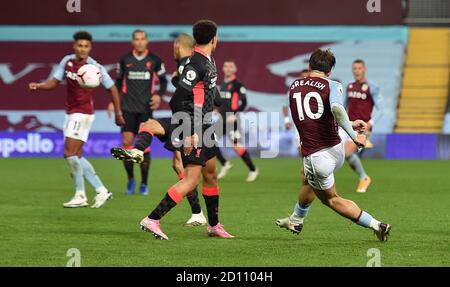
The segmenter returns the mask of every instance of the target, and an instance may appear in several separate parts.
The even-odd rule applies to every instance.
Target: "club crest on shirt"
[[[77,74],[73,72],[67,71],[65,71],[66,75],[66,77],[72,80],[76,80],[77,76]]]
[[[367,84],[363,84],[361,88],[362,91],[367,91],[368,89],[368,85]]]
[[[196,72],[192,70],[189,70],[186,74],[186,76],[187,80],[192,81],[196,78]]]

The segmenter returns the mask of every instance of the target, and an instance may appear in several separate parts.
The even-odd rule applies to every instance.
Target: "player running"
[[[219,222],[219,188],[217,178],[215,157],[218,149],[212,126],[212,114],[214,99],[217,91],[216,87],[217,73],[214,59],[210,56],[217,46],[217,27],[214,22],[207,20],[201,20],[193,25],[193,33],[196,44],[193,55],[186,62],[177,87],[170,104],[174,113],[173,118],[184,118],[182,125],[176,128],[177,132],[181,128],[183,133],[182,158],[185,173],[185,177],[171,187],[156,208],[139,223],[142,229],[151,233],[157,238],[165,240],[169,239],[160,228],[160,219],[181,201],[183,197],[192,191],[198,185],[201,175],[203,176],[202,191],[207,208],[208,218],[208,235],[224,238],[233,238]],[[142,160],[143,151],[149,144],[152,137],[151,131],[142,130],[135,145],[136,149],[125,151],[121,155],[126,159],[138,162]]]
[[[164,144],[165,148],[173,152],[172,166],[175,172],[178,176],[180,180],[184,178],[184,169],[181,157],[181,152],[175,145],[181,141],[177,138],[172,138],[172,131],[178,126],[171,123],[171,118],[163,118],[159,119],[150,119],[142,124],[138,134],[145,133],[144,137],[147,137],[148,133],[150,138],[148,143],[150,147],[153,136],[157,136]],[[192,36],[182,33],[174,40],[174,57],[177,63],[177,71],[173,73],[172,84],[176,87],[178,86],[179,76],[182,72],[187,61],[192,54],[194,49],[195,41]],[[206,219],[202,212],[198,197],[198,192],[196,187],[193,191],[186,196],[191,207],[192,215],[190,219],[185,224],[185,226],[199,226],[206,225]],[[115,156],[119,159],[123,159],[122,155],[127,151],[120,148],[113,148],[112,151],[113,156]],[[177,98],[171,97],[170,106],[173,106]]]
[[[82,156],[82,150],[83,144],[87,141],[91,127],[94,121],[93,89],[85,89],[80,87],[76,79],[78,69],[85,64],[93,64],[98,66],[101,71],[101,82],[104,87],[110,91],[112,101],[115,113],[115,123],[122,127],[125,123],[120,110],[120,100],[118,92],[111,78],[103,66],[99,65],[96,61],[89,56],[92,46],[92,36],[87,32],[81,31],[74,34],[74,43],[73,48],[75,53],[64,57],[60,63],[52,78],[41,83],[33,82],[29,84],[30,91],[43,90],[53,90],[61,81],[66,80],[67,86],[66,113],[63,132],[64,132],[64,156],[70,169],[75,186],[75,196],[69,201],[62,205],[68,208],[84,207],[88,206],[88,200],[86,195],[83,176],[92,186],[96,192],[95,203],[90,207],[97,208],[102,206],[108,199],[112,198],[112,193],[108,191],[96,173],[93,167],[87,159]]]
[[[166,72],[163,61],[155,54],[148,50],[148,37],[146,32],[142,30],[135,30],[132,34],[132,44],[133,50],[122,57],[118,63],[117,72],[117,76],[115,84],[121,93],[122,107],[122,111],[126,124],[121,128],[122,138],[122,144],[124,149],[132,149],[135,135],[137,135],[140,124],[153,117],[153,111],[159,107],[161,101],[161,97],[165,94],[167,86]],[[141,177],[140,191],[141,195],[147,195],[149,191],[148,188],[148,175],[151,162],[150,148],[144,152],[144,161],[140,163]],[[128,179],[126,191],[130,195],[135,194],[136,183],[134,176],[134,163],[130,161],[123,162]],[[155,92],[155,84],[157,78],[159,81],[159,91]],[[112,109],[111,103],[108,110]]]
[[[377,113],[376,118],[382,115],[382,99],[379,88],[376,84],[366,79],[366,66],[363,60],[357,59],[352,63],[352,69],[355,80],[355,82],[348,84],[346,90],[346,98],[347,110],[349,118],[352,121],[359,119],[363,120],[368,125],[366,135],[369,139],[371,133],[374,121],[372,118],[372,112],[374,105]],[[357,152],[355,152],[355,144],[341,128],[339,134],[344,144],[346,153],[346,160],[359,177],[360,181],[356,191],[362,193],[367,191],[367,189],[371,183],[371,179],[366,173]],[[366,147],[373,147],[369,140]]]
[[[277,220],[276,224],[289,230],[296,234],[300,233],[303,227],[303,222],[308,212],[309,208],[316,196],[326,205],[342,216],[347,218],[362,226],[373,230],[380,241],[388,241],[391,225],[378,221],[366,212],[362,210],[352,201],[343,198],[337,195],[334,180],[334,173],[343,166],[345,155],[344,146],[338,134],[337,124],[344,130],[353,141],[357,147],[362,148],[365,144],[365,136],[354,131],[364,132],[368,124],[361,120],[350,122],[341,99],[343,91],[341,83],[327,79],[335,63],[335,58],[329,49],[325,51],[318,49],[311,56],[309,62],[311,73],[307,78],[295,80],[290,89],[290,107],[292,116],[301,140],[301,151],[304,158],[303,163],[306,177],[309,184],[303,187],[300,193],[298,202],[295,207],[293,214],[289,217]]]
[[[225,78],[220,88],[221,104],[219,108],[219,112],[221,116],[221,120],[216,123],[223,125],[222,132],[228,136],[233,145],[233,148],[242,159],[248,168],[249,172],[246,182],[251,182],[255,181],[259,173],[252,160],[250,155],[245,147],[241,143],[240,115],[239,113],[244,111],[247,105],[246,93],[246,89],[242,83],[236,78],[237,66],[233,60],[226,60],[223,65],[223,70]],[[217,157],[222,166],[221,170],[218,176],[219,179],[224,178],[228,172],[232,167],[232,165],[223,155],[219,149]]]

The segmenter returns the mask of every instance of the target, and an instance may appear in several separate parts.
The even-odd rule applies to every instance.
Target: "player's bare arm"
[[[150,103],[150,107],[153,111],[159,108],[161,101],[161,96],[165,94],[167,87],[167,81],[165,68],[163,63],[161,62],[158,69],[157,73],[160,86],[158,93],[153,93],[152,96]]]
[[[365,146],[366,138],[364,135],[358,134],[353,131],[358,129],[363,130],[367,127],[366,123],[360,120],[357,120],[352,123],[349,122],[348,116],[344,109],[342,105],[335,103],[331,104],[333,114],[337,122],[347,133],[356,145],[357,147],[362,148]]]
[[[110,102],[107,107],[107,112],[108,118],[112,118],[114,111],[114,104],[111,102]]]
[[[369,130],[369,123],[367,123],[361,120],[356,120],[352,122],[352,125],[353,129],[359,133],[362,133],[368,130]]]
[[[57,87],[59,83],[60,82],[56,79],[52,78],[53,79],[50,79],[40,83],[34,82],[29,83],[29,89],[30,91],[43,90],[51,90]]]
[[[115,116],[115,121],[116,125],[121,126],[125,125],[125,121],[122,115],[120,103],[120,97],[116,86],[114,84],[109,90],[110,92],[112,105],[113,105]]]
[[[289,118],[289,110],[288,106],[283,106],[282,110],[284,117],[285,128],[288,130],[290,130],[292,126],[292,124]]]
[[[161,96],[158,94],[153,94],[150,102],[150,107],[153,111],[154,110],[158,109],[161,103]]]

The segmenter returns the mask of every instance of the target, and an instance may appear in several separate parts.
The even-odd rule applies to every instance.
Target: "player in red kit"
[[[300,233],[303,227],[303,222],[314,199],[318,197],[322,203],[341,215],[364,227],[372,229],[380,241],[387,241],[391,226],[375,219],[368,213],[359,208],[354,202],[340,197],[336,192],[334,173],[343,166],[345,155],[344,146],[338,134],[338,125],[342,128],[359,148],[364,147],[366,139],[363,133],[368,125],[360,119],[350,122],[342,102],[343,89],[341,84],[327,78],[335,64],[335,58],[331,51],[318,49],[310,57],[309,64],[311,72],[308,77],[295,80],[291,86],[289,98],[291,114],[300,137],[305,175],[310,188],[302,188],[292,216],[275,221],[277,225],[287,229],[296,234]]]
[[[373,124],[376,119],[372,119],[372,113],[374,106],[377,113],[376,118],[381,117],[382,105],[382,99],[379,88],[376,84],[366,79],[366,66],[363,60],[358,59],[353,62],[352,69],[355,81],[347,85],[346,94],[346,98],[347,110],[350,120],[360,119],[364,121],[368,126],[366,134],[369,138],[373,125]],[[356,191],[365,193],[371,182],[371,178],[366,173],[357,152],[354,152],[355,146],[344,131],[340,129],[339,133],[343,142],[344,142],[346,154],[346,159],[350,166],[357,174],[360,180],[359,184]],[[368,147],[372,147],[372,144],[368,141]]]
[[[89,132],[94,120],[94,114],[93,97],[94,89],[85,89],[80,87],[76,79],[78,69],[86,64],[90,64],[97,65],[101,72],[101,82],[104,87],[110,91],[112,101],[114,105],[115,117],[115,121],[117,125],[121,126],[125,123],[120,111],[120,100],[117,88],[105,69],[89,56],[92,46],[92,36],[87,32],[81,31],[74,34],[74,53],[63,58],[52,78],[41,83],[33,82],[29,84],[30,91],[43,90],[53,90],[61,81],[66,80],[67,86],[66,111],[66,116],[64,126],[64,156],[70,169],[75,186],[75,195],[70,201],[63,204],[64,207],[72,208],[79,207],[84,207],[88,205],[88,201],[85,192],[84,181],[83,176],[91,184],[96,191],[95,203],[90,207],[97,208],[102,206],[106,201],[112,197],[112,193],[107,190],[96,173],[92,165],[82,155],[82,149],[83,145],[87,140]]]

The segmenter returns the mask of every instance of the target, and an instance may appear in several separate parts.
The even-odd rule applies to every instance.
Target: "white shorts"
[[[348,141],[352,141],[353,143],[353,141],[347,133],[342,127],[339,127],[339,128],[338,132],[342,142],[345,144]]]
[[[318,151],[305,157],[303,162],[305,175],[309,183],[314,189],[319,190],[325,190],[331,188],[334,184],[334,172],[341,168],[345,160],[345,155],[344,146],[342,142],[329,148]]]
[[[91,128],[95,118],[95,115],[78,113],[73,113],[71,114],[66,114],[65,119],[63,131],[65,137],[76,139],[85,142],[87,141],[89,134]]]
[[[301,141],[300,136],[296,129],[295,128],[296,140],[297,147],[300,147],[301,145]]]

